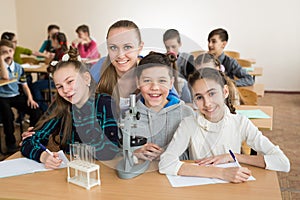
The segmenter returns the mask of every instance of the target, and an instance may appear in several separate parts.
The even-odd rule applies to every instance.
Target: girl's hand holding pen
[[[220,178],[224,180],[226,180],[235,183],[239,183],[247,181],[250,176],[251,176],[251,172],[248,168],[244,167],[232,167],[228,168],[220,168],[221,172],[222,170]]]
[[[59,168],[60,164],[61,166],[62,160],[60,160],[57,152],[53,152],[53,156],[48,153],[45,151],[41,154],[40,161],[45,164],[45,168],[51,169],[55,169]]]

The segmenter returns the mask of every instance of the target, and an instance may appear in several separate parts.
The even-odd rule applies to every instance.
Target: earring
[[[88,83],[87,86],[90,87],[90,83]]]

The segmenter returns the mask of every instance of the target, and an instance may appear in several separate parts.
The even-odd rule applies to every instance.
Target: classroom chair
[[[194,60],[195,59],[200,55],[204,53],[206,53],[206,51],[204,50],[197,50],[199,51],[194,51],[189,53],[194,56]]]
[[[252,62],[251,61],[246,59],[242,59],[238,58],[239,59],[236,59],[239,64],[243,67],[251,67],[252,66]]]
[[[240,53],[236,51],[224,51],[225,55],[226,55],[230,57],[235,59],[239,59],[240,57]]]
[[[240,104],[243,105],[257,105],[258,101],[258,97],[256,93],[256,92],[249,90],[249,89],[237,87],[240,95]]]

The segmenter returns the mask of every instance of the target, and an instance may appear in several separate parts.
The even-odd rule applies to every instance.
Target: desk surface
[[[262,76],[263,74],[263,68],[261,67],[254,67],[253,69],[255,70],[251,71],[248,71],[248,74],[252,76]]]
[[[17,81],[17,79],[13,79],[7,80],[1,79],[0,82],[0,86],[3,86]]]
[[[0,184],[1,192],[0,197],[5,198],[30,199],[123,199],[182,199],[211,199],[241,199],[245,200],[250,199],[268,199],[272,200],[281,199],[281,194],[276,172],[249,166],[256,181],[251,181],[240,184],[218,184],[197,186],[177,188],[172,188],[166,176],[160,174],[156,171],[143,174],[133,179],[127,180],[119,179],[115,171],[101,163],[100,168],[101,185],[92,188],[88,190],[67,182],[67,169],[54,170],[45,172],[41,172],[19,176],[6,178],[1,179]],[[13,157],[20,157],[19,151]]]
[[[39,66],[41,67],[33,68],[28,67],[24,68],[24,71],[27,73],[47,73],[47,67],[49,66],[43,63],[40,63]]]
[[[272,118],[264,119],[250,119],[253,123],[255,125],[261,130],[272,130],[273,118],[273,107],[271,106],[263,106],[245,105],[239,105],[241,106],[236,106],[236,109],[239,110],[250,110],[259,109],[261,110],[271,117]]]
[[[257,94],[258,97],[263,97],[264,95],[264,84],[255,84],[251,86],[240,87],[238,88],[243,88],[253,91]]]

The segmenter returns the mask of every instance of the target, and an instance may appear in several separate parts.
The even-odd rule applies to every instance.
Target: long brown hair
[[[109,57],[108,55],[102,66],[101,71],[101,76],[97,89],[96,93],[106,93],[106,94],[114,96],[117,107],[118,107],[119,103],[120,95],[118,91],[118,77],[117,72],[114,66],[111,62]],[[141,35],[140,31],[138,27],[134,22],[127,20],[120,20],[111,25],[107,33],[106,39],[108,39],[109,34],[112,29],[121,28],[125,28],[129,30],[134,30],[137,35],[137,36],[139,42],[139,46],[142,42],[141,39]]]
[[[42,128],[44,124],[52,119],[56,119],[61,120],[60,129],[55,131],[54,133],[51,133],[53,141],[57,144],[59,144],[63,147],[67,146],[67,141],[70,141],[72,136],[72,121],[71,108],[72,104],[60,96],[56,90],[55,99],[50,105],[48,109],[36,125],[35,130],[38,130]],[[68,53],[69,57],[68,61],[61,61],[56,64],[51,63],[47,69],[48,73],[53,74],[59,69],[71,65],[81,74],[83,74],[89,71],[85,64],[78,60],[79,53],[76,48],[71,47]],[[89,95],[94,95],[96,85],[95,80],[91,79]],[[61,141],[57,141],[57,137],[55,137],[61,133],[63,134]]]
[[[200,69],[195,71],[194,73],[190,75],[188,81],[191,87],[194,85],[197,80],[203,79],[207,79],[212,80],[219,84],[222,87],[220,88],[224,88],[224,85],[227,85],[227,81],[223,72],[217,70],[212,68],[200,68]],[[225,103],[228,107],[231,113],[236,114],[235,109],[232,104],[231,101],[232,103],[231,95],[229,95],[227,99],[226,97]]]

